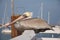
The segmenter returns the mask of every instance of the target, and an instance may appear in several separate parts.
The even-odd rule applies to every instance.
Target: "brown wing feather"
[[[47,22],[41,19],[35,18],[30,18],[32,19],[28,19],[21,21],[20,20],[20,24],[26,28],[33,28],[38,29],[43,28],[41,29],[47,28],[51,28],[47,23]]]

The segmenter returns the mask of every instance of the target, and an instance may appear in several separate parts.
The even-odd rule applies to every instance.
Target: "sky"
[[[18,14],[22,14],[27,11],[29,11],[33,13],[33,17],[39,17],[37,16],[42,17],[40,16],[41,14],[41,3],[43,3],[43,19],[47,21],[48,19],[48,11],[50,14],[50,24],[55,25],[59,23],[60,23],[60,0],[14,0],[14,11],[15,15]],[[11,0],[0,0],[0,19],[2,16],[2,19],[4,15],[2,14],[6,13],[8,18],[10,19],[10,18],[12,14],[11,4]],[[7,2],[7,9],[5,13],[6,4]],[[5,19],[4,21],[6,22],[8,20]],[[0,22],[1,24],[1,19]]]

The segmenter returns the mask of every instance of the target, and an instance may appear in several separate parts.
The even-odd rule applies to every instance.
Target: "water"
[[[0,40],[7,40],[11,39],[11,34],[3,34],[1,33],[2,29],[0,29]]]
[[[35,36],[37,37],[41,38],[39,37],[44,38],[60,38],[60,34],[54,33],[39,33]]]

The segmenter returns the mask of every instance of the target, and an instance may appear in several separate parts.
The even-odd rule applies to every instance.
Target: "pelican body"
[[[22,32],[20,31],[29,30],[33,30],[37,33],[40,31],[44,31],[48,29],[50,30],[51,28],[52,30],[51,26],[48,25],[47,22],[41,19],[37,18],[28,18],[30,19],[20,20],[15,23],[15,27],[18,31]],[[38,30],[38,31],[37,32],[37,30]]]

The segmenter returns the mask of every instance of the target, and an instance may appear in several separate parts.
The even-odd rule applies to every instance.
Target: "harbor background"
[[[50,24],[55,25],[60,25],[60,0],[14,0],[14,11],[15,15],[18,14],[22,14],[27,11],[31,11],[33,13],[33,17],[38,17],[38,15],[40,19],[41,15],[40,17],[41,11],[41,3],[43,3],[43,16],[44,20],[46,20],[47,22],[48,18],[47,20],[48,14],[49,11],[50,13]],[[9,19],[7,20],[9,20],[12,14],[11,4],[11,0],[0,0],[0,18],[3,18],[3,16],[5,8],[6,3],[7,1],[7,17],[9,17]],[[11,38],[10,34],[8,35],[6,35],[1,33],[2,29],[0,29],[0,40],[4,40],[7,39],[7,40]],[[7,22],[6,18],[5,20],[5,24]],[[2,20],[0,20],[0,25],[2,22]],[[5,39],[3,39],[3,38],[4,38]]]

